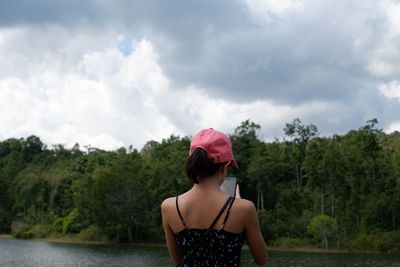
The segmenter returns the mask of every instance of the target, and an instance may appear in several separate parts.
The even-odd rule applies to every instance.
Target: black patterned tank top
[[[188,228],[180,212],[178,202],[178,197],[176,197],[176,207],[182,223],[184,227],[184,229],[174,234],[183,259],[179,266],[240,266],[241,249],[244,241],[244,233],[234,233],[224,230],[224,227],[229,215],[230,210],[235,199],[233,197],[229,197],[225,204],[208,229]],[[220,229],[213,229],[216,223],[223,213],[227,207],[228,210]]]

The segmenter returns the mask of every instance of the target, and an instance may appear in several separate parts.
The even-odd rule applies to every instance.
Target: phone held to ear
[[[237,196],[236,195],[236,188],[237,180],[239,180],[235,177],[226,177],[223,183],[220,187],[221,190],[227,194],[233,197]]]

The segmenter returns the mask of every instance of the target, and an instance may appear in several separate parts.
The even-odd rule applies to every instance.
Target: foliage
[[[92,225],[87,228],[81,231],[78,235],[78,239],[81,241],[94,241],[103,242],[108,241],[107,237],[106,237],[101,229],[97,226]]]
[[[29,225],[23,222],[17,221],[13,222],[12,221],[11,228],[11,233],[16,237],[27,231],[30,227]]]
[[[43,238],[48,237],[50,236],[52,232],[52,228],[51,225],[47,225],[39,224],[41,225],[36,225],[31,228],[30,231],[32,233],[33,237],[38,238]]]
[[[400,230],[395,231],[375,233],[369,233],[361,232],[355,235],[354,237],[344,240],[346,247],[355,250],[377,250],[382,252],[386,252],[391,250],[400,248]]]
[[[378,121],[374,119],[367,121],[365,125],[341,135],[319,137],[317,127],[312,124],[304,125],[300,119],[295,119],[284,126],[285,139],[266,142],[260,136],[260,125],[248,120],[241,123],[230,136],[239,168],[230,170],[228,175],[239,177],[241,196],[254,202],[258,212],[262,232],[268,244],[283,247],[307,246],[310,240],[343,248],[387,251],[400,250],[399,238],[400,224],[400,132],[387,134],[377,127]],[[160,141],[148,141],[139,152],[131,147],[109,151],[93,148],[82,151],[77,143],[72,149],[59,144],[49,148],[36,136],[18,139],[12,138],[0,142],[0,233],[10,233],[19,238],[74,235],[84,240],[114,240],[120,242],[162,242],[164,237],[161,224],[160,205],[163,199],[179,194],[189,189],[191,185],[184,175],[183,168],[191,138],[172,135]]]
[[[307,233],[313,236],[314,239],[318,241],[322,241],[325,246],[325,248],[328,248],[328,239],[332,237],[334,233],[335,229],[335,223],[334,219],[326,215],[320,215],[315,217],[311,220],[311,221],[307,229]]]
[[[307,239],[294,238],[288,237],[281,237],[274,241],[273,241],[271,245],[274,247],[287,249],[288,248],[301,248],[308,247],[311,245]]]
[[[22,233],[23,234],[19,237],[16,238],[26,239],[30,239],[34,238],[34,234],[30,231],[29,231]]]
[[[65,234],[73,229],[73,225],[76,220],[78,213],[76,209],[74,209],[70,214],[63,219],[62,229],[62,233]]]
[[[63,232],[63,230],[64,218],[57,218],[53,221],[52,225],[52,229],[57,232]]]

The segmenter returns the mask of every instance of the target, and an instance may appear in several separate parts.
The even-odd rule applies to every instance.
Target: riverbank
[[[319,253],[342,254],[348,253],[363,254],[391,254],[400,255],[400,251],[393,251],[385,252],[366,250],[356,250],[342,249],[330,248],[328,249],[312,247],[280,248],[282,247],[268,247],[268,251],[296,252],[309,253]],[[58,243],[83,244],[105,245],[132,246],[155,247],[166,247],[165,243],[145,243],[141,242],[135,243],[121,243],[110,241],[82,241],[72,238],[66,237],[61,238],[39,238],[25,239],[30,240],[43,242]],[[13,235],[1,234],[0,238],[9,239],[15,239]],[[244,245],[242,250],[249,250],[248,246]]]
[[[166,245],[162,243],[144,243],[140,242],[136,243],[122,243],[111,241],[85,241],[79,240],[74,237],[67,237],[69,236],[61,237],[36,238],[22,239],[16,238],[12,235],[6,234],[0,234],[0,238],[7,239],[13,239],[20,240],[45,242],[56,243],[62,243],[81,244],[85,244],[106,245],[112,245],[133,246],[141,246],[162,247],[166,247]]]

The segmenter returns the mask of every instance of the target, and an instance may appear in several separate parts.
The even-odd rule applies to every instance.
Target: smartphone
[[[221,190],[227,194],[233,197],[237,196],[236,195],[236,190],[237,178],[235,177],[226,177],[224,182],[223,183],[220,187]]]

